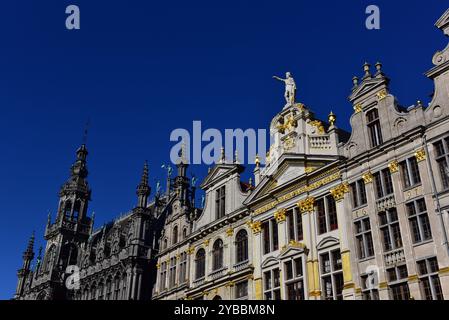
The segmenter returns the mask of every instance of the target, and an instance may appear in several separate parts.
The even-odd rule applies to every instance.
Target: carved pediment
[[[435,26],[443,31],[445,35],[449,36],[449,8],[439,19],[436,23]]]
[[[317,248],[318,250],[327,248],[332,246],[339,245],[339,239],[338,239],[334,237],[327,237],[323,239],[317,244]]]
[[[243,167],[241,165],[235,164],[217,164],[209,173],[204,180],[201,186],[202,189],[207,188],[208,185],[214,182],[219,180],[220,178],[228,175],[233,173],[237,171],[239,173],[243,171]]]
[[[353,92],[350,96],[348,100],[353,101],[358,97],[370,92],[375,92],[380,91],[383,87],[383,85],[388,83],[388,79],[383,77],[381,78],[377,78],[365,79]]]

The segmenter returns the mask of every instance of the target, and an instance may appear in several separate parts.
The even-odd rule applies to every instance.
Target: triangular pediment
[[[280,165],[274,173],[268,176],[264,176],[249,197],[245,200],[245,204],[249,204],[256,199],[261,198],[271,193],[271,191],[279,186],[285,185],[306,174],[314,171],[329,164],[332,160],[331,159],[309,160],[306,161],[302,158],[293,158],[286,156],[283,160]]]
[[[369,79],[365,79],[353,92],[350,96],[349,99],[351,101],[355,100],[356,98],[365,94],[372,91],[380,89],[381,86],[387,82],[387,78],[373,78]]]
[[[221,178],[230,175],[228,174],[232,174],[237,171],[239,173],[243,171],[243,167],[241,165],[235,164],[217,164],[209,173],[203,181],[201,185],[201,189],[207,188],[208,185],[217,181]]]
[[[435,26],[440,29],[443,30],[444,33],[449,36],[449,8],[439,19],[436,23]]]

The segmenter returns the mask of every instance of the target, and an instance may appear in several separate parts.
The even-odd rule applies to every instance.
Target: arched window
[[[54,259],[56,254],[56,246],[54,245],[52,245],[45,255],[44,266],[43,270],[46,272],[50,271]]]
[[[90,300],[96,300],[97,291],[96,284],[97,283],[93,283],[91,286],[90,293]]]
[[[248,235],[246,231],[247,230],[241,230],[237,233],[236,238],[236,262],[238,263],[243,262],[248,260]]]
[[[178,226],[175,226],[173,229],[173,233],[172,237],[173,237],[172,243],[175,244],[178,242]]]
[[[121,299],[120,294],[120,276],[118,273],[114,278],[114,289],[113,300],[119,300]]]
[[[128,299],[127,288],[127,275],[125,272],[122,277],[122,293],[120,299],[122,300],[126,300]]]
[[[162,247],[163,250],[167,249],[168,245],[168,240],[166,237],[163,242],[163,249]]]
[[[182,239],[185,240],[187,236],[187,228],[184,228],[183,231],[182,235]]]
[[[196,270],[195,277],[197,279],[203,278],[205,275],[205,251],[204,249],[200,249],[196,254],[195,261]]]
[[[105,300],[111,300],[112,296],[112,281],[111,277],[108,277],[106,281],[106,287]]]
[[[220,239],[218,239],[218,240],[214,242],[213,249],[213,263],[212,268],[213,270],[217,270],[223,268],[223,241]]]

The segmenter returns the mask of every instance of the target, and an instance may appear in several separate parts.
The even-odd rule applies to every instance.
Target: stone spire
[[[139,185],[138,184],[136,193],[138,197],[138,207],[144,208],[147,207],[148,198],[151,192],[151,189],[148,184],[148,174],[149,176],[148,169],[148,164],[146,160],[143,169],[143,171]]]

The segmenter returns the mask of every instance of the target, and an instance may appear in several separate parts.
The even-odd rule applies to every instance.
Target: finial
[[[335,123],[337,119],[336,115],[331,111],[328,117],[329,123],[331,127],[334,126]]]
[[[47,222],[48,227],[51,223],[51,213],[52,212],[48,211]]]
[[[86,122],[83,134],[82,144],[85,145],[87,144],[88,133],[90,122],[90,118],[88,118]]]
[[[238,153],[237,149],[236,151],[235,149],[234,158],[234,162],[235,164],[239,164]]]
[[[380,73],[382,70],[382,63],[378,62],[377,62],[375,66],[378,73]]]
[[[225,150],[223,146],[221,148],[221,163],[225,163],[226,159],[225,158]]]
[[[259,168],[260,166],[260,159],[258,154],[256,154],[255,161],[256,168]]]
[[[423,107],[422,101],[421,100],[417,100],[417,104],[416,107]]]
[[[208,167],[208,173],[209,175],[212,170],[212,168],[210,167]]]
[[[253,180],[251,176],[249,179],[249,184],[251,188],[253,185]]]
[[[354,76],[352,80],[354,88],[356,88],[358,85],[358,80],[359,80],[357,76]]]
[[[33,230],[32,234],[29,240],[27,248],[27,252],[29,253],[33,252],[34,245],[35,239],[35,231]]]
[[[141,179],[141,185],[148,185],[148,174],[149,172],[148,167],[148,163],[147,159],[144,163],[143,171]]]
[[[371,77],[370,70],[371,65],[367,62],[366,61],[363,67],[365,73],[364,78],[368,78]]]

